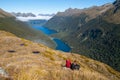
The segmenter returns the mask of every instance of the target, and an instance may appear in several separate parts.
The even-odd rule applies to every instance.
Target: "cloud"
[[[37,16],[35,17],[16,17],[18,20],[23,21],[34,20],[39,19],[43,19],[48,20],[53,17],[51,16]]]

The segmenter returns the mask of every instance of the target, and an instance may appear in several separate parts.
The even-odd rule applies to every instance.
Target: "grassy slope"
[[[85,57],[77,54],[66,53],[58,51],[53,50],[47,47],[42,45],[43,44],[34,43],[30,41],[16,37],[12,34],[4,31],[0,31],[0,66],[6,70],[6,71],[9,75],[9,77],[14,79],[15,80],[119,80],[120,78],[120,73],[118,72],[117,72],[105,64],[99,62]],[[67,58],[70,58],[73,62],[73,60],[77,60],[81,67],[79,71],[74,71],[67,69],[64,68],[60,65],[64,65]],[[33,51],[38,51],[41,52],[37,54],[33,54]],[[16,52],[11,53],[7,51],[9,50],[13,50]],[[25,44],[21,46],[20,44]]]

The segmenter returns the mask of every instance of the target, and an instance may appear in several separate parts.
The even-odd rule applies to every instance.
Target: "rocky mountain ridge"
[[[74,9],[70,8],[66,10],[64,11],[66,12],[59,12],[53,17],[49,20],[48,21],[45,26],[52,29],[59,31],[63,31],[67,30],[68,31],[75,30],[82,26],[84,24],[93,19],[102,14],[105,14],[103,13],[114,6],[111,4],[106,4],[102,6],[96,6],[84,9],[76,9],[76,8]],[[76,23],[72,24],[73,20],[74,22]]]

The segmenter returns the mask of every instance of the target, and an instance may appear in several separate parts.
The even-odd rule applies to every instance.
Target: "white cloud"
[[[23,21],[33,20],[38,19],[43,19],[48,20],[53,17],[51,16],[37,16],[35,17],[16,17],[18,20]]]

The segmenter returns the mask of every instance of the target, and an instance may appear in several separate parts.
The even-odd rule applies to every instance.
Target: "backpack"
[[[73,70],[75,69],[75,67],[74,63],[72,63],[70,68]]]
[[[73,70],[79,70],[80,69],[80,65],[76,64],[76,65],[73,63],[72,63],[70,68]]]

